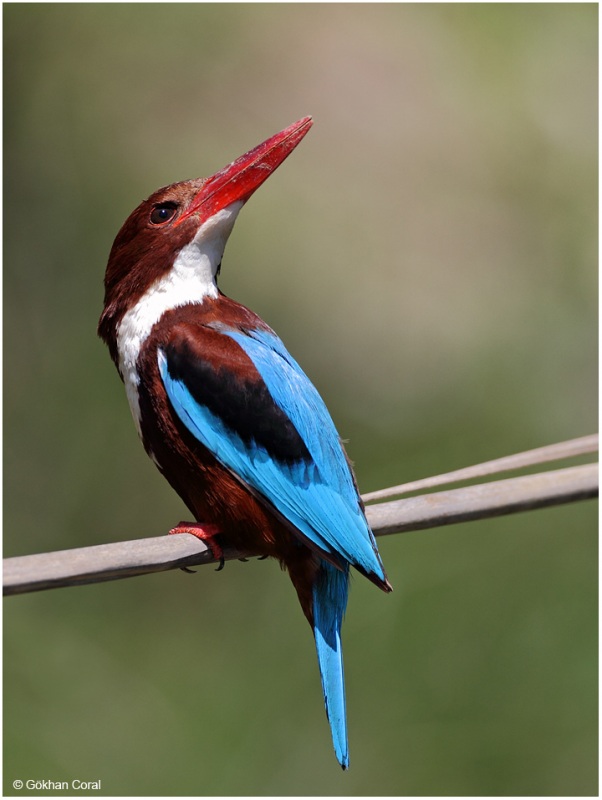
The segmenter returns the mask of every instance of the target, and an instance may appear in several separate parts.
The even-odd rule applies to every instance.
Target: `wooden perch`
[[[500,458],[450,472],[385,489],[376,491],[363,495],[364,502],[368,503],[421,490],[468,480],[472,480],[553,461],[591,454],[598,451],[598,435],[594,434],[542,447]]]
[[[368,506],[366,510],[368,520],[376,536],[431,528],[593,498],[598,494],[598,464],[587,464],[401,499]],[[16,594],[52,588],[100,582],[177,568],[216,563],[205,544],[192,536],[184,535],[163,536],[5,559],[4,564],[4,594]],[[550,446],[557,449],[556,459],[597,449],[597,437],[585,437],[581,440]],[[504,470],[541,462],[541,449],[500,460]],[[224,548],[225,560],[257,555]],[[466,478],[466,469],[425,481],[440,483],[451,475],[456,481],[460,472]],[[400,487],[382,492],[398,494]],[[491,474],[490,461],[484,474]],[[514,466],[509,466],[509,459],[515,459]],[[474,473],[478,467],[466,468]],[[374,493],[365,497],[374,499]]]

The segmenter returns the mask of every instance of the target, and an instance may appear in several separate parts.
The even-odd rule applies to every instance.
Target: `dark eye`
[[[175,203],[167,202],[154,207],[150,215],[150,223],[157,225],[161,225],[167,223],[175,216],[177,210],[177,206]]]

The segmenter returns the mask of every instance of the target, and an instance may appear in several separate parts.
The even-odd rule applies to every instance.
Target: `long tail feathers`
[[[343,663],[340,633],[348,595],[348,567],[344,570],[337,569],[323,560],[313,590],[313,603],[314,633],[327,715],[330,724],[336,757],[344,770],[349,766]]]

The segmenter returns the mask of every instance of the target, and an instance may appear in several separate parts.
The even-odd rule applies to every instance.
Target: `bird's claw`
[[[215,538],[220,532],[220,528],[216,525],[182,521],[168,532],[169,535],[184,534],[189,534],[194,536],[207,544],[212,554],[214,559],[219,561],[219,565],[216,571],[221,571],[225,565],[225,560],[222,548]],[[195,572],[183,566],[183,570],[189,572]]]

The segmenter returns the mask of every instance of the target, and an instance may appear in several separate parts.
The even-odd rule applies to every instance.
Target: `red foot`
[[[190,522],[182,521],[168,532],[169,535],[180,534],[190,534],[207,543],[211,551],[214,558],[221,563],[218,569],[222,569],[224,565],[224,558],[222,549],[215,538],[220,532],[219,526],[211,524],[203,524],[196,522]]]

